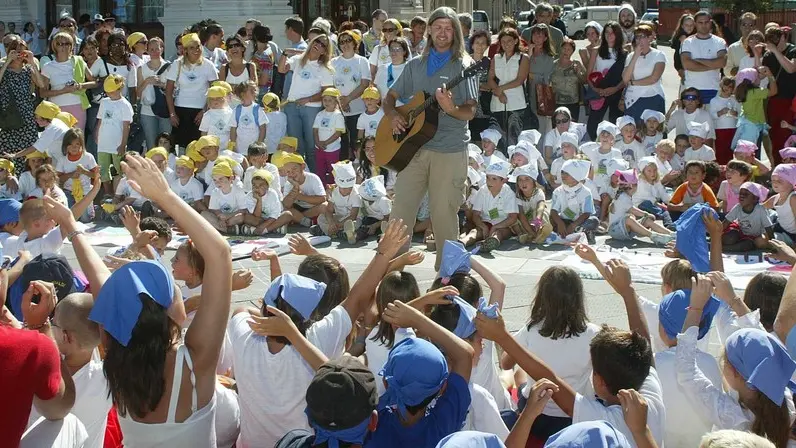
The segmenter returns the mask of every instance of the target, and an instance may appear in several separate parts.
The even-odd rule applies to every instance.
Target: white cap
[[[599,23],[595,21],[590,21],[584,26],[584,30],[590,27],[594,27],[597,32],[597,33],[601,35],[603,30],[603,26]]]
[[[378,175],[362,182],[359,191],[362,198],[369,201],[374,201],[382,197],[386,196],[386,189],[384,183],[384,175]]]
[[[598,151],[600,148],[600,143],[596,142],[588,142],[581,144],[579,147],[579,151],[582,153],[587,154],[590,152],[594,151]]]
[[[482,154],[481,155],[481,150],[476,147],[476,149],[471,148],[469,146],[475,146],[476,145],[469,145],[468,147],[468,157],[476,161],[480,168],[484,163],[484,160]]]
[[[501,161],[497,161],[489,165],[486,169],[486,175],[492,175],[500,177],[507,179],[511,168],[510,164],[506,162]]]
[[[573,145],[577,150],[579,142],[579,137],[576,133],[570,132],[563,132],[560,137],[560,143],[562,144],[567,143]]]
[[[468,143],[468,151],[471,152],[476,152],[480,154],[484,153],[483,152],[481,148],[477,145],[472,143]]]
[[[541,138],[541,133],[535,129],[525,130],[520,133],[518,137],[518,141],[526,141],[530,142],[534,146],[538,145]]]
[[[353,165],[347,161],[343,162],[338,162],[333,164],[332,167],[336,185],[341,188],[350,188],[354,186],[356,182],[356,173]]]
[[[625,115],[618,118],[616,124],[620,132],[624,127],[628,125],[633,125],[635,128],[635,120],[632,116]]]
[[[647,166],[651,164],[655,164],[657,168],[657,163],[655,159],[655,157],[649,156],[641,158],[638,162],[637,167],[639,172],[643,172],[643,171]]]
[[[605,162],[606,173],[611,174],[618,170],[621,171],[629,169],[629,163],[623,159],[610,159]]]
[[[699,137],[704,139],[707,138],[710,126],[708,122],[700,123],[691,121],[687,124],[688,136],[694,136]]]
[[[562,166],[562,172],[565,172],[571,176],[579,182],[585,180],[588,176],[589,171],[591,167],[591,163],[588,161],[580,159],[571,159],[565,161]]]
[[[512,171],[510,180],[513,182],[516,182],[518,177],[523,176],[527,176],[536,182],[538,175],[538,170],[537,163],[533,162],[522,166],[517,167]]]
[[[645,122],[650,119],[654,119],[661,123],[665,122],[665,115],[661,112],[649,109],[645,109],[641,115],[641,119]]]
[[[482,140],[488,140],[497,145],[501,138],[502,138],[502,134],[497,130],[493,128],[489,128],[483,131],[482,131],[480,135]]]
[[[597,130],[597,134],[598,138],[602,132],[607,132],[616,137],[620,129],[614,124],[608,121],[603,121],[598,124]]]
[[[540,152],[536,148],[534,145],[527,141],[520,141],[515,145],[509,146],[508,151],[509,157],[510,159],[513,154],[518,153],[526,157],[529,162],[537,160],[542,157]]]

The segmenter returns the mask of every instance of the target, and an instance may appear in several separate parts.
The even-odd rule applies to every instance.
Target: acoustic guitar
[[[379,166],[385,166],[398,171],[403,170],[421,147],[433,138],[437,131],[440,109],[434,94],[430,94],[424,91],[420,91],[414,95],[408,103],[395,109],[408,121],[405,131],[398,133],[394,133],[391,117],[385,115],[381,120],[377,129],[375,147],[375,163]],[[480,61],[471,65],[443,86],[447,89],[452,89],[464,80],[487,71],[490,65],[490,60],[485,58]]]

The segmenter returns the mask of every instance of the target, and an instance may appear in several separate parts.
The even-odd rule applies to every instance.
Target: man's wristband
[[[23,327],[24,329],[33,330],[40,330],[40,329],[50,325],[50,321],[49,316],[45,321],[38,325],[31,325],[27,322],[23,322]]]
[[[73,230],[66,235],[66,239],[71,243],[74,237],[75,237],[78,235],[84,234],[85,233],[81,230]]]

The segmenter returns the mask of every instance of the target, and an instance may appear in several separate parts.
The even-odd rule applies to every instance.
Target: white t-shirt
[[[381,342],[372,340],[378,334],[378,328],[373,328],[365,341],[365,354],[368,368],[373,374],[376,379],[376,383],[377,391],[380,397],[386,391],[380,373],[387,361],[391,348],[386,347]],[[416,337],[412,328],[398,328],[395,332],[394,342],[393,346],[408,337]]]
[[[133,118],[133,108],[127,99],[123,97],[118,100],[113,100],[109,98],[103,98],[100,102],[97,118],[102,121],[99,126],[98,143],[98,152],[116,154],[119,146],[122,142],[124,122],[132,122]]]
[[[68,201],[65,194],[62,189],[58,185],[54,185],[51,192],[50,196],[58,202],[68,208]],[[37,187],[29,192],[28,197],[41,198],[45,195],[41,188]]]
[[[233,121],[233,111],[228,107],[218,109],[208,109],[203,115],[199,128],[200,132],[204,132],[208,135],[218,136],[220,141],[219,148],[226,149],[229,141],[230,127],[230,122]],[[246,148],[243,149],[245,153]]]
[[[477,191],[473,199],[473,211],[480,212],[481,219],[485,222],[494,225],[506,220],[511,213],[518,213],[518,208],[515,194],[511,189],[508,184],[503,184],[500,191],[496,197],[486,188],[482,188]]]
[[[672,164],[668,161],[659,159],[656,154],[655,161],[658,169],[659,177],[662,178],[670,173],[673,169]]]
[[[263,219],[277,219],[283,210],[283,207],[279,197],[275,189],[269,188],[266,193],[261,199],[261,205],[259,210],[255,210],[257,199],[254,195],[253,191],[247,195],[247,207],[248,212]]]
[[[306,406],[305,393],[315,373],[292,346],[286,346],[277,353],[270,353],[265,338],[253,334],[247,322],[249,313],[240,313],[232,317],[228,329],[233,348],[234,367],[239,393],[241,416],[241,430],[238,446],[272,446],[289,431],[295,429],[310,429],[304,411]],[[307,340],[332,360],[342,355],[346,338],[351,331],[352,323],[346,310],[341,306],[337,306],[325,317],[311,326],[306,333]]]
[[[632,434],[625,422],[621,405],[612,405],[606,406],[601,402],[593,398],[577,393],[573,413],[573,423],[577,423],[587,421],[604,420],[608,422],[625,435],[633,448],[637,447]],[[638,392],[646,399],[648,407],[647,416],[647,424],[658,446],[663,446],[666,413],[663,401],[661,384],[654,366],[650,368],[649,374]]]
[[[702,147],[695,151],[692,147],[686,149],[683,157],[685,162],[695,160],[699,160],[707,162],[716,160],[715,151],[707,145],[703,144]]]
[[[388,44],[378,43],[373,49],[370,55],[369,60],[369,64],[375,66],[380,70],[382,65],[391,63],[390,53]]]
[[[537,208],[540,203],[545,201],[545,196],[543,188],[537,188],[534,193],[531,197],[527,199],[523,199],[518,196],[516,197],[516,201],[518,208],[518,213],[523,213],[527,215],[531,215],[535,214]]]
[[[391,213],[392,201],[388,198],[383,196],[374,201],[369,201],[362,198],[362,207],[360,212],[362,216],[381,220]]]
[[[666,65],[666,57],[663,52],[655,48],[651,48],[648,54],[638,57],[632,75],[632,80],[640,80],[652,75],[656,65],[659,63]],[[631,107],[639,98],[650,98],[658,95],[664,98],[665,94],[663,88],[662,77],[655,83],[647,86],[627,85],[624,93],[626,107]],[[632,52],[626,56],[625,67],[629,66],[635,52]]]
[[[470,381],[471,384],[476,384],[484,388],[493,398],[499,409],[503,410],[512,409],[516,409],[516,404],[512,401],[508,392],[501,382],[499,377],[497,353],[494,342],[484,339],[482,342],[482,352],[476,364],[472,370]]]
[[[381,95],[381,99],[384,100],[391,87],[403,72],[407,64],[406,62],[402,64],[394,65],[390,62],[379,65],[374,79],[374,83]],[[405,104],[401,101],[397,99],[396,104],[398,106]],[[390,72],[392,72],[392,77],[390,77]]]
[[[244,159],[244,155],[225,149],[221,149],[218,154],[220,156],[224,156],[229,157],[236,161],[239,165],[232,166],[235,175],[238,179],[242,178],[244,173],[241,165]],[[212,170],[213,170],[215,164],[215,160],[208,160],[206,165],[201,175],[205,179],[205,183],[209,186],[209,190],[213,188]]]
[[[657,132],[652,136],[644,134],[641,143],[644,149],[645,156],[651,156],[655,155],[655,150],[657,145],[663,138],[663,132]]]
[[[716,59],[722,54],[726,54],[727,46],[724,39],[711,34],[708,38],[703,39],[695,35],[686,38],[681,47],[681,55],[689,54],[691,59]],[[718,90],[720,78],[720,69],[704,71],[699,72],[695,71],[685,70],[685,88],[692,87],[702,90]]]
[[[2,184],[0,187],[0,199],[14,199],[20,201],[24,199],[18,189],[15,193],[11,193],[7,184]]]
[[[93,76],[97,79],[101,79],[106,77],[110,74],[114,74],[122,76],[126,81],[122,89],[122,96],[127,97],[129,88],[137,86],[137,70],[132,70],[126,65],[115,65],[107,62],[107,70],[105,61],[104,63],[102,58],[98,58],[92,65],[90,69]]]
[[[314,121],[313,128],[318,130],[318,137],[321,142],[329,138],[336,132],[340,132],[344,134],[346,132],[345,119],[344,115],[338,110],[329,112],[324,109],[317,114]],[[340,150],[342,137],[339,137],[330,143],[324,148],[324,152],[334,152]]]
[[[62,146],[64,134],[71,128],[60,120],[52,120],[50,123],[39,136],[36,142],[32,145],[37,151],[47,153],[52,159],[53,166],[57,164],[58,160],[64,157],[62,150]]]
[[[116,189],[115,194],[117,196],[122,196],[126,198],[134,198],[134,206],[138,207],[142,206],[147,199],[140,195],[137,191],[130,187],[127,181],[126,176],[123,176],[119,182]]]
[[[71,173],[76,171],[77,167],[81,166],[85,169],[90,170],[97,166],[96,160],[91,154],[84,150],[83,153],[79,159],[75,161],[71,161],[68,157],[64,157],[58,161],[55,168],[58,173]],[[89,192],[92,188],[91,183],[91,179],[84,174],[80,176],[80,182],[82,186],[84,194]],[[68,179],[64,184],[64,188],[68,191],[72,192],[72,179]]]
[[[30,192],[36,188],[36,182],[33,175],[30,171],[25,171],[21,173],[18,179],[19,188],[18,192],[23,199],[30,197]]]
[[[384,111],[380,108],[373,114],[368,114],[367,112],[363,112],[359,117],[357,121],[357,130],[364,130],[364,136],[366,137],[375,136],[380,122],[384,115]]]
[[[76,396],[75,403],[71,412],[83,422],[89,437],[84,447],[99,448],[103,447],[107,420],[107,416],[112,406],[112,400],[108,396],[107,381],[103,372],[103,364],[96,349],[92,355],[92,360],[73,375],[73,380],[75,384]]]
[[[76,83],[74,76],[74,69],[77,59],[71,57],[63,62],[58,62],[54,60],[41,66],[41,74],[48,78],[51,90],[58,90],[62,89],[69,83]],[[69,106],[81,104],[80,96],[74,93],[66,93],[48,98],[48,100],[60,106]],[[81,62],[84,66],[84,74],[90,71],[81,58]]]
[[[702,108],[698,108],[692,113],[688,113],[683,109],[679,109],[674,111],[666,125],[670,136],[672,131],[675,131],[676,135],[684,134],[688,134],[687,124],[690,122],[705,123],[709,123],[709,129],[706,139],[715,139],[715,129],[713,121],[709,112]]]
[[[238,211],[247,209],[248,203],[248,197],[242,188],[233,185],[229,193],[225,193],[219,188],[214,188],[211,194],[208,208],[211,210],[218,210],[226,214],[234,213]]]
[[[272,174],[273,178],[272,182],[269,186],[269,188],[275,190],[281,201],[282,195],[281,180],[278,169],[274,164],[267,162],[262,168]],[[243,188],[248,194],[252,189],[252,178],[254,171],[258,170],[259,168],[250,165],[246,170],[243,177]]]
[[[266,137],[266,142],[268,153],[273,154],[277,149],[279,143],[286,134],[287,126],[287,117],[283,112],[279,111],[265,113],[268,119],[268,123]]]
[[[634,139],[629,143],[625,143],[621,137],[615,144],[615,147],[622,153],[622,158],[628,162],[631,167],[635,166],[638,160],[639,160],[647,155],[643,146],[642,143]]]
[[[9,254],[16,254],[21,250],[26,250],[30,252],[32,258],[42,254],[59,254],[63,244],[64,236],[61,234],[60,227],[55,227],[42,237],[27,241],[28,234],[25,230],[17,236],[11,236],[3,243],[4,249],[4,253]]]
[[[196,109],[203,109],[206,103],[206,96],[210,83],[218,79],[218,72],[213,63],[204,57],[200,64],[191,64],[187,65],[183,63],[183,59],[179,58],[169,69],[167,75],[167,80],[174,81],[175,85],[176,96],[174,102],[176,107]]]
[[[180,179],[176,179],[169,184],[172,191],[184,201],[189,204],[203,199],[204,188],[200,181],[194,177],[191,177],[184,185]]]
[[[551,210],[556,210],[563,219],[573,221],[584,213],[595,214],[593,192],[583,184],[574,191],[568,192],[563,185],[556,188],[553,192],[551,206]]]
[[[636,207],[646,200],[650,201],[654,204],[661,202],[668,203],[671,198],[671,194],[668,193],[659,180],[653,184],[650,183],[643,179],[639,178],[637,190],[633,196],[633,205]]]
[[[165,85],[166,81],[166,76],[167,68],[159,75],[156,74],[160,71],[167,62],[161,59],[161,64],[156,70],[152,70],[148,65],[149,61],[140,65],[141,70],[142,82],[148,78],[155,76]],[[151,105],[144,104],[139,97],[140,109],[141,115],[156,116],[152,110]],[[151,84],[145,88],[142,96],[147,95],[148,90],[149,91],[153,92],[151,95],[154,95],[154,90],[155,86]],[[145,59],[149,59],[149,55],[145,55]],[[136,81],[137,79],[137,68],[136,70]]]
[[[666,428],[664,438],[665,446],[678,447],[695,447],[699,445],[702,436],[712,430],[712,423],[698,412],[691,404],[685,390],[678,384],[676,366],[676,346],[655,354],[655,367],[658,372],[661,386],[664,391],[663,400],[666,411]],[[716,359],[711,355],[700,350],[696,350],[697,365],[716,388],[722,388],[722,374]]]
[[[576,336],[554,339],[542,336],[539,332],[541,324],[535,325],[529,330],[525,324],[515,335],[516,340],[530,350],[578,393],[584,396],[593,396],[593,390],[591,384],[591,376],[592,370],[590,350],[590,341],[601,331],[599,326],[589,322],[584,332]],[[543,413],[550,416],[563,417],[568,417],[551,399],[545,406]],[[529,385],[536,379],[529,379]]]
[[[609,152],[605,153],[602,152],[599,146],[591,145],[584,145],[582,149],[585,155],[588,157],[592,164],[593,170],[593,179],[599,186],[600,182],[598,179],[608,177],[612,174],[607,172],[607,162],[611,159],[616,159],[623,160],[623,155],[621,151],[615,148],[611,148]]]
[[[331,64],[334,69],[334,85],[341,93],[344,97],[348,95],[360,86],[362,80],[370,81],[371,77],[370,68],[367,59],[361,55],[355,54],[351,59],[345,59],[342,55],[332,59]],[[343,111],[344,116],[351,116],[360,114],[365,111],[364,101],[360,98],[356,98],[349,103],[349,111]]]
[[[735,129],[737,126],[737,121],[742,109],[740,104],[738,103],[733,95],[727,98],[726,99],[718,95],[710,100],[709,111],[716,129]],[[727,108],[736,112],[736,115],[731,115],[729,112],[721,116],[717,113],[724,108]]]
[[[470,382],[469,387],[471,398],[471,404],[466,417],[462,431],[478,431],[490,434],[494,434],[503,441],[508,437],[509,431],[502,419],[498,406],[491,394],[485,389],[477,384]]]
[[[359,185],[354,185],[349,195],[345,196],[342,195],[339,187],[332,190],[331,197],[331,202],[334,208],[334,215],[341,217],[350,215],[353,208],[362,208],[362,200],[358,190],[359,190]]]
[[[624,220],[629,214],[630,210],[633,206],[633,202],[631,196],[625,193],[622,193],[612,201],[609,211],[609,225]]]
[[[313,173],[304,172],[305,179],[303,184],[300,187],[300,193],[309,196],[325,196],[326,192],[323,183],[319,177]],[[282,184],[283,192],[283,197],[290,193],[293,188],[293,184],[287,181]],[[313,205],[303,201],[297,200],[296,199],[295,204],[305,208],[311,208]]]
[[[230,128],[236,128],[236,152],[246,155],[249,145],[259,140],[260,127],[268,126],[268,120],[263,107],[257,106],[257,112],[258,116],[256,120],[254,116],[255,110],[254,103],[247,106],[239,105],[240,110],[239,119],[237,108],[232,113],[229,123]]]
[[[287,101],[292,101],[311,96],[320,92],[323,86],[334,86],[334,74],[330,69],[322,65],[317,61],[308,61],[306,65],[302,65],[301,60],[304,54],[298,54],[288,58],[287,62],[293,74],[289,92],[287,96]],[[319,101],[315,102],[309,102],[305,104],[308,107],[321,107],[322,103]]]

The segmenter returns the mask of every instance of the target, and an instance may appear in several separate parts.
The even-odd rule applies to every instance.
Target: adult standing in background
[[[692,15],[684,12],[681,16],[676,27],[676,30],[672,38],[671,47],[674,51],[673,60],[675,70],[677,71],[680,78],[681,90],[684,88],[682,85],[685,79],[685,72],[682,64],[681,51],[682,43],[696,32],[694,19]]]
[[[428,41],[425,36],[427,24],[426,19],[420,16],[415,16],[410,23],[411,32],[410,41],[412,54],[417,55],[422,54]]]
[[[308,49],[308,43],[303,39],[304,25],[303,20],[299,17],[290,17],[284,21],[285,29],[285,36],[289,42],[284,49],[278,63],[280,65],[290,57],[303,53]],[[282,86],[275,86],[277,94],[284,98],[290,91],[292,79],[292,70],[284,73],[284,82]]]
[[[784,143],[791,134],[790,129],[782,126],[782,121],[792,125],[795,118],[794,113],[791,108],[791,103],[796,94],[796,46],[788,42],[786,34],[780,27],[767,27],[765,34],[766,46],[767,50],[762,61],[764,66],[768,67],[775,78],[777,85],[777,95],[768,98],[768,102],[766,114],[768,123],[770,125],[769,134],[773,150],[773,156],[772,167],[782,161],[778,151],[784,147]]]
[[[252,31],[252,39],[248,42],[247,55],[243,58],[256,65],[256,76],[259,87],[258,105],[260,103],[263,96],[272,90],[274,80],[276,72],[276,67],[279,50],[278,46],[272,41],[273,37],[269,28],[261,25],[256,25]]]
[[[544,135],[550,128],[550,117],[539,117],[537,107],[536,84],[549,84],[554,70],[554,63],[557,53],[554,49],[550,38],[552,27],[543,23],[538,23],[530,29],[529,53],[530,59],[530,67],[528,91],[529,107],[537,123],[525,123],[524,128],[537,128]]]
[[[623,81],[626,86],[624,98],[625,114],[633,117],[639,126],[641,122],[641,114],[647,109],[665,113],[666,106],[662,81],[662,77],[666,64],[666,55],[661,51],[650,46],[655,33],[650,26],[643,24],[637,27],[634,35],[633,44],[634,51],[627,56],[623,73]]]
[[[29,50],[38,58],[41,56],[40,41],[45,35],[44,31],[41,27],[36,25],[32,22],[26,22],[23,28],[23,32],[22,37],[25,41]]]
[[[565,38],[568,36],[565,23],[561,20],[561,16],[563,11],[561,5],[553,5],[553,20],[551,23],[552,26],[560,30]]]
[[[595,21],[590,21],[585,26],[584,32],[588,43],[586,47],[579,50],[580,59],[584,67],[590,67],[590,58],[592,54],[595,54],[600,45],[603,26]]]
[[[634,30],[636,25],[637,15],[632,5],[625,3],[620,8],[618,16],[618,22],[622,30],[623,37],[623,41],[627,47],[628,52],[632,49],[631,47],[634,35]]]
[[[473,19],[472,14],[464,12],[466,13],[458,13],[457,17],[462,29],[462,34],[465,41],[465,50],[469,53],[473,51],[469,46],[469,37],[471,34]]]
[[[222,65],[228,62],[227,55],[222,46],[224,35],[223,29],[218,23],[212,22],[199,30],[199,35],[202,45],[203,57],[209,60],[215,66],[216,70],[220,69]]]
[[[621,114],[619,103],[624,85],[622,75],[625,65],[626,54],[621,26],[617,22],[611,21],[604,27],[599,48],[590,57],[588,71],[590,75],[595,72],[602,74],[602,79],[596,83],[590,78],[586,78],[590,86],[600,97],[587,102],[590,112],[588,117],[587,126],[589,137],[594,141],[597,137],[597,126],[602,121],[607,110],[609,121],[614,122]]]
[[[251,81],[258,85],[257,70],[256,65],[252,62],[248,62],[244,59],[245,45],[243,38],[236,35],[228,38],[226,42],[227,56],[228,62],[222,65],[219,71],[219,79],[230,84],[234,90],[236,85],[242,84]],[[259,91],[257,99],[255,98],[257,104],[261,104],[262,97],[267,93],[267,88]],[[230,107],[234,109],[241,101],[235,96],[230,103]]]
[[[246,39],[247,41],[252,39],[253,37],[253,31],[256,26],[263,26],[261,21],[258,20],[253,18],[249,18],[246,22],[244,27],[246,31]]]
[[[746,12],[740,17],[741,38],[737,41],[730,44],[727,51],[727,62],[724,69],[726,75],[734,76],[739,69],[740,61],[747,55],[746,46],[746,40],[751,31],[755,30],[756,20],[756,15],[751,12]]]
[[[520,37],[516,30],[511,28],[504,28],[498,35],[498,41],[502,47],[491,61],[487,87],[491,89],[492,93],[490,108],[492,115],[508,134],[508,129],[509,115],[516,113],[522,117],[527,105],[523,86],[528,78],[530,70],[530,59],[527,54],[523,54],[520,49]],[[515,144],[517,135],[509,135],[508,144]]]
[[[555,96],[556,104],[556,108],[565,107],[570,111],[572,119],[577,122],[580,117],[580,99],[582,88],[586,80],[586,69],[580,61],[572,59],[575,49],[575,42],[566,36],[562,45],[562,51],[559,58],[554,63],[554,68],[551,78],[551,82]]]
[[[681,56],[685,74],[685,87],[693,87],[700,91],[700,98],[704,104],[709,104],[710,100],[717,95],[720,77],[720,70],[726,65],[727,57],[727,46],[723,39],[711,33],[712,25],[711,15],[705,11],[700,11],[694,17],[696,25],[696,34],[688,38],[682,43]]]
[[[403,29],[397,19],[386,19],[382,26],[382,41],[377,45],[373,47],[369,60],[371,75],[371,79],[375,79],[377,73],[381,66],[391,63],[389,42],[398,37],[403,37]]]
[[[47,98],[53,103],[59,106],[61,111],[71,113],[78,121],[76,127],[84,131],[86,122],[86,110],[90,106],[85,90],[97,87],[94,78],[84,60],[80,57],[74,55],[74,41],[71,34],[60,32],[54,36],[52,43],[53,52],[55,56],[53,61],[44,65],[41,72],[43,79],[40,93],[42,97]]]
[[[5,110],[11,103],[15,105],[21,119],[21,127],[14,129],[0,129],[0,153],[17,152],[32,146],[38,138],[38,134],[34,117],[35,98],[32,92],[32,86],[43,87],[43,82],[32,52],[27,50],[25,42],[20,39],[15,39],[7,46],[8,56],[0,68],[0,108]]]
[[[370,83],[371,75],[368,60],[355,52],[359,48],[361,37],[355,31],[342,31],[338,36],[338,41],[342,54],[332,60],[331,65],[334,70],[334,84],[341,94],[339,99],[342,112],[345,117],[346,132],[342,137],[340,160],[353,160],[358,152],[357,141],[357,122],[359,117],[365,110],[365,106],[361,96]]]
[[[478,98],[478,83],[475,77],[468,78],[451,90],[441,89],[444,83],[464,70],[469,63],[470,58],[466,56],[462,31],[455,11],[448,7],[441,7],[433,11],[428,20],[429,43],[423,55],[410,60],[402,75],[393,85],[384,101],[384,112],[392,121],[394,131],[405,131],[407,120],[396,111],[395,106],[397,99],[410,97],[420,90],[435,95],[442,112],[439,117],[438,129],[433,138],[420,149],[405,168],[397,175],[391,219],[403,219],[410,237],[420,205],[425,195],[429,193],[429,204],[434,234],[437,241],[457,240],[459,233],[457,213],[465,198],[468,158],[467,147],[470,137],[468,122],[474,117]],[[439,269],[442,251],[437,250],[435,269]]]
[[[363,41],[366,47],[368,54],[372,52],[374,47],[382,42],[382,27],[384,23],[388,18],[387,12],[381,9],[375,9],[371,15],[372,24],[369,30],[363,36]]]
[[[162,133],[171,133],[172,125],[169,119],[157,116],[152,109],[155,99],[155,89],[165,88],[167,81],[166,69],[168,70],[167,62],[162,58],[164,43],[160,38],[154,37],[148,41],[147,50],[150,59],[136,69],[137,81],[137,97],[141,99],[140,120],[145,136],[147,148],[157,147],[157,136]]]
[[[535,13],[535,24],[543,24],[547,26],[549,31],[549,37],[551,40],[551,45],[555,54],[559,54],[560,52],[564,34],[559,29],[554,27],[551,25],[553,18],[553,9],[551,5],[547,3],[540,3],[536,6]],[[531,41],[532,26],[529,26],[522,31],[521,36],[525,41],[530,43]]]

